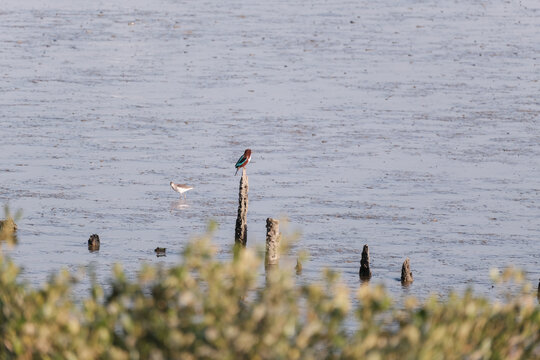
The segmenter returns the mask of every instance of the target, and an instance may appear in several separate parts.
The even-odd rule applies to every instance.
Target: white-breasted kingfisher
[[[250,149],[246,149],[244,153],[239,159],[235,165],[236,171],[235,176],[236,176],[239,169],[241,168],[245,168],[245,166],[249,163],[251,156],[251,151]]]

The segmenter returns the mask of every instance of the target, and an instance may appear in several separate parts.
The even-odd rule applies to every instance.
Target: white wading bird
[[[171,181],[170,184],[171,188],[176,192],[177,192],[181,195],[184,194],[184,198],[186,199],[186,195],[184,193],[192,189],[193,189],[193,187],[185,184],[176,184]]]

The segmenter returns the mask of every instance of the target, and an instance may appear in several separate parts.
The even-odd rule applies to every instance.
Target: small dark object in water
[[[538,291],[537,296],[539,303],[540,301],[540,278],[539,280],[538,287]]]
[[[156,247],[154,251],[155,251],[155,252],[158,257],[162,256],[166,256],[166,248]]]
[[[95,251],[99,250],[100,246],[100,240],[98,235],[96,234],[92,234],[89,239],[88,242],[88,249],[91,251]]]
[[[359,271],[359,275],[361,280],[368,280],[371,278],[372,274],[370,269],[369,260],[370,262],[369,255],[369,248],[367,244],[363,247],[361,262],[361,263]]]
[[[412,273],[410,269],[410,261],[407,257],[402,266],[401,275],[401,281],[402,285],[408,285],[412,283],[413,281],[413,277]]]

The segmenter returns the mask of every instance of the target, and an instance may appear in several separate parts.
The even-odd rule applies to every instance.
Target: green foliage
[[[462,295],[450,294],[444,302],[431,298],[421,304],[414,298],[407,299],[404,306],[396,307],[382,287],[363,285],[357,290],[358,307],[352,311],[350,290],[340,282],[338,274],[326,270],[320,284],[296,285],[292,272],[273,267],[267,271],[264,285],[260,283],[259,273],[261,258],[249,249],[243,249],[229,262],[218,261],[208,235],[195,240],[186,249],[179,265],[168,269],[145,265],[135,280],[130,280],[119,265],[114,268],[113,278],[106,291],[95,282],[88,297],[77,303],[72,299],[73,278],[65,271],[50,279],[44,287],[36,290],[18,280],[19,270],[10,260],[0,255],[0,359],[374,359],[517,359],[540,358],[540,310],[530,288],[522,285],[522,292],[501,303],[493,303],[475,296],[469,291]],[[495,282],[511,279],[523,281],[522,274],[514,270],[506,270]],[[356,328],[351,320],[356,314]],[[209,234],[216,225],[211,223]]]
[[[21,210],[17,211],[16,216],[12,216],[8,205],[5,205],[4,210],[5,215],[4,220],[0,220],[0,246],[4,242],[11,246],[17,243],[17,239],[16,234],[17,226],[14,220],[18,220],[22,214]]]

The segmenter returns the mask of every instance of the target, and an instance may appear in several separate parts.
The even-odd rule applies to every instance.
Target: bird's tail
[[[240,168],[236,168],[235,176],[236,176],[239,169]]]

